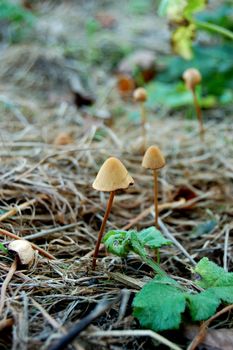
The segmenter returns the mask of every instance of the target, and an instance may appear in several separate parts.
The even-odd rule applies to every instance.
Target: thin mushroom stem
[[[155,226],[156,228],[160,227],[158,225],[158,217],[159,213],[158,206],[158,175],[156,169],[153,170],[154,180],[154,201],[155,217]]]
[[[103,220],[101,226],[95,248],[93,256],[92,264],[92,268],[94,271],[96,266],[96,262],[98,255],[99,249],[104,231],[106,224],[108,218],[111,210],[114,197],[115,193],[115,191],[111,191],[110,194],[107,206]]]
[[[15,258],[12,264],[4,281],[2,285],[0,299],[0,316],[2,313],[3,309],[5,300],[5,296],[7,287],[13,276],[17,268],[17,259]]]
[[[145,106],[144,102],[139,103],[141,104],[141,120],[142,136],[143,142],[142,147],[142,151],[144,152],[146,148],[146,142],[147,144],[146,135],[146,126],[147,118]]]
[[[194,104],[196,112],[199,125],[199,132],[201,141],[204,141],[204,135],[205,131],[204,130],[202,114],[200,106],[198,102],[197,96],[196,93],[195,88],[192,88],[191,90],[193,97]]]
[[[158,177],[157,170],[155,169],[153,170],[154,180],[154,200],[155,218],[155,227],[158,228],[159,228],[158,221],[159,212],[158,207]],[[159,249],[155,249],[155,254],[157,262],[158,264],[160,261],[160,256]]]

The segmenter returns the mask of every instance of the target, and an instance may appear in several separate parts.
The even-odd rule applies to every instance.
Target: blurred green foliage
[[[6,0],[0,0],[0,40],[6,40],[12,43],[16,43],[25,38],[30,31],[32,27],[35,22],[35,16],[29,11],[28,11],[21,6],[10,2]]]

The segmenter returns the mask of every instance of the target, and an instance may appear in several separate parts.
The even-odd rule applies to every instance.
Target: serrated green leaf
[[[221,286],[219,287],[229,286],[233,286],[233,273],[226,272],[223,268],[219,266],[205,257],[200,260],[196,266],[194,270],[194,272],[200,276],[200,279],[197,281],[195,283],[203,288],[207,288]]]
[[[138,233],[138,238],[143,246],[153,249],[159,248],[165,245],[170,245],[173,243],[169,240],[168,240],[165,238],[164,237],[160,231],[153,226],[150,227],[142,230]]]
[[[185,297],[182,291],[173,286],[169,285],[155,283],[153,280],[143,287],[141,291],[137,294],[133,302],[133,306],[134,310],[133,313],[143,327],[151,329],[155,331],[160,331],[170,329],[178,329],[181,322],[181,315],[185,308]]]
[[[192,320],[197,321],[205,320],[212,316],[215,312],[220,303],[220,299],[216,296],[215,296],[208,290],[197,294],[186,294],[186,298],[188,307],[189,308],[192,319]]]
[[[206,290],[217,298],[221,299],[223,302],[230,303],[230,304],[233,303],[233,285],[231,286],[222,286],[209,288]]]

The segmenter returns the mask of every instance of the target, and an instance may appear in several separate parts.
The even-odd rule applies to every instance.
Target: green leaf
[[[164,238],[160,231],[152,227],[143,230],[139,232],[133,230],[129,231],[119,230],[111,230],[104,236],[103,241],[108,251],[119,256],[124,257],[131,251],[133,251],[141,256],[146,257],[147,255],[146,247],[154,249],[162,247],[164,245],[171,245],[172,242]]]
[[[219,266],[205,257],[200,260],[196,266],[194,270],[194,272],[200,276],[200,278],[198,281],[194,282],[201,287],[206,289],[207,288],[221,286],[219,287],[229,286],[233,286],[233,273],[226,272],[223,268]]]
[[[196,321],[205,320],[212,316],[215,312],[220,303],[220,299],[216,296],[216,297],[208,290],[197,294],[186,294],[186,298],[188,306],[192,319],[192,320]]]
[[[192,58],[193,56],[192,45],[192,41],[195,36],[195,25],[192,23],[187,26],[182,26],[176,29],[172,35],[172,45],[174,52],[178,54],[183,57],[183,58],[188,60]]]
[[[232,286],[225,286],[213,287],[206,290],[217,298],[221,299],[223,302],[230,303],[230,304],[233,303],[233,283]]]
[[[190,20],[195,13],[204,9],[206,4],[206,0],[162,0],[159,6],[158,12],[160,16],[167,16],[169,20],[176,22],[179,22],[183,20],[181,19],[186,19]]]
[[[206,0],[188,0],[185,8],[183,14],[185,18],[191,20],[193,15],[194,14],[204,9],[206,5]]]
[[[150,227],[145,229],[144,229],[138,233],[138,238],[143,246],[153,249],[159,248],[165,245],[172,245],[172,242],[164,237],[160,231],[153,226]]]
[[[133,313],[143,327],[151,329],[155,331],[161,331],[169,329],[178,329],[181,322],[181,315],[185,308],[185,297],[182,291],[181,291],[174,286],[156,283],[155,281],[151,281],[143,287],[141,291],[136,295],[133,302],[133,306],[134,310]]]
[[[8,253],[8,249],[5,248],[4,244],[0,243],[0,251],[1,249],[4,253]]]
[[[103,244],[104,242],[105,246],[109,252],[121,257],[126,257],[129,252],[131,249],[131,232],[124,231],[120,230],[111,230],[105,235],[103,239]]]

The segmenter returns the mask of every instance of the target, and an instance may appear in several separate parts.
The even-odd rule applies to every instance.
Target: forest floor
[[[138,49],[150,50],[157,55],[169,55],[170,51],[168,27],[164,20],[157,17],[155,7],[142,13],[139,9],[125,1],[110,2],[98,1],[68,1],[60,3],[42,2],[34,8],[37,17],[32,39],[1,47],[0,65],[1,179],[0,228],[26,238],[54,256],[51,260],[39,254],[31,269],[16,272],[9,286],[2,318],[11,319],[13,323],[1,333],[0,349],[48,349],[70,326],[89,313],[97,303],[105,297],[113,300],[123,289],[124,303],[117,302],[81,335],[81,341],[72,343],[75,349],[135,349],[166,348],[145,337],[97,337],[90,334],[103,330],[131,330],[140,329],[138,322],[133,318],[131,306],[132,298],[145,282],[153,278],[154,272],[134,254],[122,259],[101,251],[95,273],[91,268],[93,251],[109,195],[93,190],[92,184],[101,164],[112,155],[121,160],[135,181],[134,186],[116,195],[106,229],[121,229],[125,227],[141,229],[153,225],[153,187],[152,174],[141,167],[142,155],[140,151],[141,139],[140,122],[138,118],[129,119],[139,110],[131,98],[122,98],[117,87],[116,67],[124,53]],[[217,108],[203,111],[206,133],[204,142],[200,142],[196,118],[187,118],[184,109],[173,111],[163,106],[148,110],[147,139],[148,145],[158,144],[166,159],[166,165],[159,174],[159,204],[166,204],[160,207],[160,218],[167,229],[197,263],[204,255],[230,271],[233,265],[232,255],[233,177],[233,126],[228,110]],[[179,279],[190,280],[192,262],[174,245],[161,250],[161,266],[169,274]],[[189,341],[186,330],[167,332],[163,335],[186,349]],[[0,268],[2,282],[10,266],[11,260],[1,251]],[[93,105],[77,108],[84,90],[85,99]],[[77,86],[76,103],[69,84]],[[67,145],[62,145],[59,139],[64,132]],[[9,238],[2,235],[1,242],[8,242]]]

